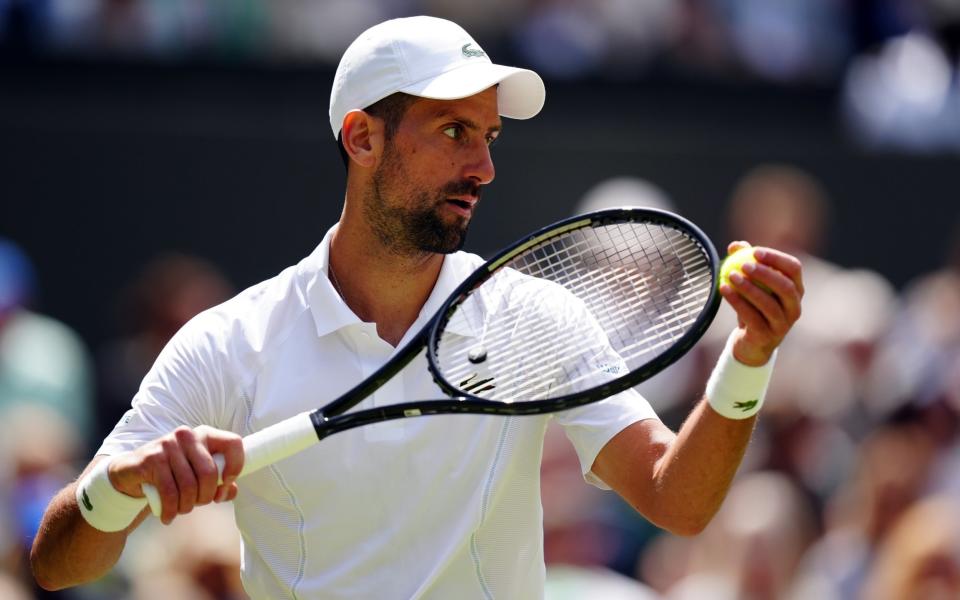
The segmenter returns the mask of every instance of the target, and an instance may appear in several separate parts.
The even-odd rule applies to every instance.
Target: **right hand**
[[[233,433],[204,426],[193,429],[182,425],[171,433],[146,444],[133,451],[116,456],[110,465],[108,473],[111,482],[117,490],[132,497],[145,497],[141,486],[147,482],[157,488],[162,504],[161,521],[168,525],[179,514],[187,514],[196,506],[233,500],[237,493],[236,478],[243,466],[244,455],[242,437]],[[219,475],[212,456],[218,453],[224,456],[225,464],[222,476],[223,483],[219,485]]]

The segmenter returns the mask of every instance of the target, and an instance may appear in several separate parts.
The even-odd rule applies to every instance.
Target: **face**
[[[370,192],[364,206],[365,217],[384,246],[399,254],[455,252],[463,246],[468,226],[484,185],[492,181],[495,172],[488,147],[501,131],[495,87],[465,99],[449,101],[418,99],[409,107],[392,139],[386,143],[373,177]]]

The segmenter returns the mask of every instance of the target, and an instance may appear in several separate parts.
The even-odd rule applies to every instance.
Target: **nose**
[[[495,169],[490,151],[489,145],[484,141],[477,143],[472,158],[468,165],[465,175],[470,179],[474,180],[481,185],[485,185],[491,182],[495,176]]]

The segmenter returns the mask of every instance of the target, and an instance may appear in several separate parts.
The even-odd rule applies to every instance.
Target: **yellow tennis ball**
[[[738,271],[743,275],[742,267],[748,263],[756,263],[757,261],[754,255],[754,247],[746,247],[740,249],[729,255],[724,259],[721,265],[719,277],[719,286],[730,285],[730,276],[734,271]],[[752,283],[764,291],[770,293],[771,291],[767,286],[752,279]]]

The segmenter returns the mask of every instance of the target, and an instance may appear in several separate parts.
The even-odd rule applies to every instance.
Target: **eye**
[[[463,137],[464,129],[462,125],[456,124],[452,124],[445,127],[442,131],[443,133],[452,139],[457,140],[461,139]]]
[[[488,146],[492,146],[498,141],[499,137],[499,132],[495,132],[487,135],[486,140]]]

